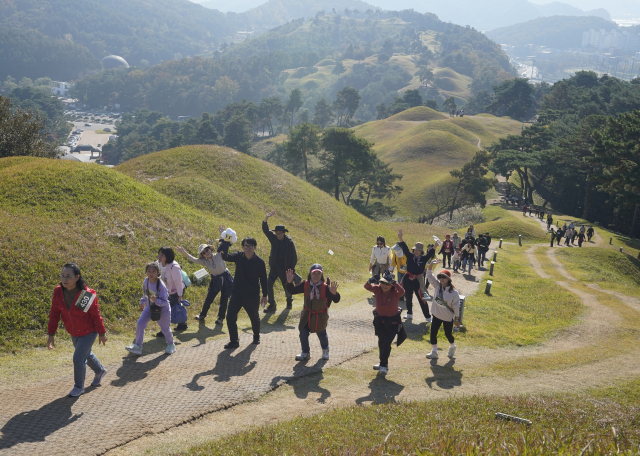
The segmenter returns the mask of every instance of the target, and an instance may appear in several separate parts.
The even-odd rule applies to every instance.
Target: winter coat
[[[434,317],[446,322],[452,321],[454,317],[459,317],[459,309],[460,299],[458,291],[454,289],[450,292],[448,287],[443,287],[438,279],[433,274],[431,270],[427,269],[427,279],[434,287],[433,299],[431,308],[431,312]],[[447,304],[453,311],[453,312],[447,308]],[[441,293],[442,298],[439,297]]]
[[[395,271],[403,274],[407,272],[407,258],[404,254],[400,257],[392,251],[392,260],[391,264]]]
[[[268,222],[262,221],[262,228],[263,232],[271,244],[271,249],[268,263],[271,270],[277,270],[278,250],[278,242],[280,242],[277,237],[276,234],[269,229]],[[283,242],[285,242],[284,265],[284,270],[292,269],[294,271],[297,264],[297,254],[294,242],[289,235],[285,235]]]

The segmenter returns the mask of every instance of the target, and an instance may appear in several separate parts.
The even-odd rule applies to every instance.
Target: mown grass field
[[[417,199],[424,198],[425,191],[431,186],[451,180],[449,173],[452,169],[460,168],[473,157],[479,147],[486,148],[499,137],[515,131],[520,124],[514,120],[492,117],[475,117],[451,118],[425,107],[415,107],[384,120],[367,123],[354,128],[356,134],[374,143],[374,149],[382,160],[391,164],[393,171],[404,176],[399,183],[405,189],[392,203],[397,209],[397,214],[417,218],[420,214],[415,213],[413,202]]]
[[[223,439],[192,447],[179,454],[190,455],[216,454],[235,455],[255,454],[268,455],[295,454],[350,454],[367,455],[390,454],[443,455],[459,454],[476,455],[510,455],[515,454],[538,455],[574,455],[637,454],[640,443],[640,417],[638,410],[640,382],[635,380],[622,383],[610,388],[592,390],[584,393],[543,396],[521,396],[499,397],[489,396],[461,397],[425,402],[403,402],[341,408],[316,416],[300,418],[238,434]],[[497,411],[531,420],[532,425],[495,419]]]

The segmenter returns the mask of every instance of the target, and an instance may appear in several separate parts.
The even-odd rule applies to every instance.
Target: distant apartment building
[[[53,94],[58,96],[62,96],[66,97],[67,93],[71,88],[73,86],[69,83],[65,82],[54,81],[50,81],[50,85],[52,88]]]
[[[582,41],[582,48],[585,50],[596,50],[602,52],[607,52],[613,55],[625,55],[634,54],[640,51],[640,34],[636,35],[626,31],[622,32],[614,29],[609,32],[603,29],[597,30],[591,29],[588,31],[583,32]]]

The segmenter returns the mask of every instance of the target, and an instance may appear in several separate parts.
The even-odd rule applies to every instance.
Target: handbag
[[[171,324],[177,324],[186,323],[188,318],[187,311],[185,307],[190,305],[189,301],[183,300],[171,307]]]

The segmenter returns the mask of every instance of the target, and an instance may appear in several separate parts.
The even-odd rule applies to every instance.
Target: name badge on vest
[[[90,308],[96,297],[97,296],[85,290],[83,290],[75,303],[75,306],[84,312],[88,312]]]

